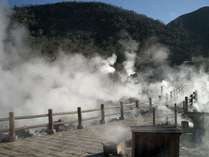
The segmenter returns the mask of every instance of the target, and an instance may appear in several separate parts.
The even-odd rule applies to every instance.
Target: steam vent
[[[133,144],[132,153],[132,157],[179,157],[179,139],[181,134],[181,130],[176,128],[170,127],[149,126],[148,126],[137,126],[135,127],[131,127],[132,131],[132,140]]]

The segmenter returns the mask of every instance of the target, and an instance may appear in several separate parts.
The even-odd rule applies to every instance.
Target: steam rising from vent
[[[115,72],[115,68],[113,67],[116,62],[117,57],[114,53],[113,55],[105,60],[100,57],[98,57],[94,58],[95,62],[99,64],[101,64],[100,71],[103,73],[113,73]]]
[[[0,30],[0,60],[0,91],[1,95],[0,97],[1,115],[6,116],[9,111],[15,111],[16,114],[23,114],[22,112],[29,114],[34,113],[45,113],[49,107],[58,112],[61,111],[66,111],[75,110],[77,106],[81,106],[83,108],[93,108],[101,102],[108,101],[117,101],[124,97],[139,97],[138,92],[141,86],[136,86],[130,82],[126,82],[113,79],[115,71],[114,65],[116,61],[117,57],[114,53],[110,58],[104,58],[97,56],[91,58],[87,58],[79,54],[71,55],[73,54],[66,55],[65,52],[59,51],[56,61],[50,62],[39,56],[31,55],[33,53],[31,49],[26,46],[27,32],[23,27],[16,24],[11,25],[10,18],[11,12],[8,8],[1,5],[0,14],[0,19],[1,23]]]
[[[120,43],[124,48],[125,52],[126,60],[123,64],[125,69],[128,76],[130,76],[134,74],[135,74],[135,64],[136,56],[136,52],[138,49],[139,43],[138,43],[134,40],[133,40],[129,37],[128,39],[124,39],[119,41]]]

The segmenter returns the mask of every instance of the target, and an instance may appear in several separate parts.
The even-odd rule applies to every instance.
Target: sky
[[[122,8],[130,10],[134,10],[136,12],[161,21],[162,22],[166,24],[171,21],[177,17],[186,13],[188,13],[197,9],[204,6],[209,6],[209,0],[92,0],[94,1],[98,1],[107,3],[122,7]],[[34,4],[32,5],[41,4],[52,3],[66,1],[71,1],[69,0],[8,0],[10,5],[12,6],[17,5],[17,6]],[[84,1],[93,1],[91,0],[81,0]]]

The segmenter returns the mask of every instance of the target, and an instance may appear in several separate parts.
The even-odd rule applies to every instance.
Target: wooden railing
[[[83,127],[83,121],[96,120],[100,119],[99,120],[100,124],[104,124],[105,122],[105,117],[107,117],[115,115],[120,115],[119,120],[124,120],[125,119],[124,114],[125,113],[135,109],[139,109],[139,103],[137,100],[135,103],[129,104],[125,104],[121,102],[119,106],[107,106],[107,107],[103,104],[100,105],[100,108],[86,110],[82,110],[81,106],[77,108],[77,111],[65,112],[53,112],[53,110],[52,109],[48,109],[48,113],[46,114],[33,115],[15,116],[15,112],[9,112],[9,116],[6,118],[0,118],[0,122],[9,122],[9,127],[5,129],[0,129],[0,133],[4,133],[8,132],[8,135],[9,141],[14,141],[16,136],[15,133],[16,131],[24,129],[31,129],[43,127],[46,127],[47,129],[48,134],[53,134],[54,132],[54,126],[59,125],[69,124],[73,123],[77,123],[77,129],[82,129]],[[41,124],[35,125],[31,125],[20,127],[15,127],[16,121],[17,120],[21,120],[36,119],[38,118],[48,118],[48,123]],[[61,121],[59,122],[52,120],[57,116],[70,116],[68,115],[72,115],[76,116],[77,114],[77,120],[65,122]],[[89,117],[84,119],[82,117],[84,113],[91,113],[94,112],[100,112],[97,116],[93,117]],[[116,112],[112,113],[104,113],[109,110],[113,110],[111,111],[117,110],[117,114]]]
[[[32,129],[37,128],[46,127],[47,129],[48,134],[53,134],[54,132],[54,127],[57,125],[62,125],[66,124],[77,123],[77,129],[82,129],[83,127],[83,121],[86,121],[99,119],[100,124],[104,124],[105,122],[105,117],[117,115],[120,115],[119,119],[124,121],[125,117],[124,114],[134,109],[138,109],[140,108],[142,104],[139,104],[139,101],[137,101],[133,104],[125,104],[121,102],[119,106],[107,106],[103,104],[100,105],[100,108],[86,110],[82,110],[81,106],[77,108],[77,111],[63,112],[57,112],[59,113],[53,112],[53,110],[52,109],[48,109],[48,113],[45,114],[33,115],[15,116],[15,112],[10,112],[8,117],[6,118],[0,118],[0,122],[9,122],[9,128],[4,129],[0,129],[0,133],[3,133],[8,132],[8,141],[14,141],[16,137],[15,132],[19,130],[28,129]],[[22,120],[35,119],[37,118],[48,118],[48,123],[41,124],[35,125],[31,125],[19,127],[15,127],[16,121],[17,120]],[[147,111],[151,112],[153,117],[152,120],[152,124],[156,126],[156,110],[157,109],[153,108],[152,98],[149,98],[149,101],[147,106],[146,104],[147,110]],[[63,121],[57,122],[53,121],[54,117],[59,116],[70,116],[68,115],[72,115],[76,116],[77,114],[77,120],[64,122]],[[94,112],[101,112],[96,116],[83,119],[82,116],[85,113],[91,113]],[[177,126],[177,106],[175,103],[173,110],[174,110],[174,114],[172,115],[174,118],[174,125]],[[188,104],[188,98],[185,98],[185,102],[183,106],[183,111],[187,110]],[[119,112],[115,113],[104,113],[109,110],[119,110]],[[182,92],[182,89],[178,90]],[[192,95],[191,98],[193,99]]]

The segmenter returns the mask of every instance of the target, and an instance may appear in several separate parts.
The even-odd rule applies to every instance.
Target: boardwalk
[[[71,130],[57,133],[53,135],[49,135],[29,138],[24,139],[20,139],[15,142],[9,143],[4,143],[0,144],[0,157],[84,157],[92,154],[96,154],[102,152],[102,143],[109,142],[112,140],[119,140],[123,136],[127,137],[130,136],[130,131],[128,126],[136,125],[140,125],[144,124],[143,118],[139,117],[137,118],[130,118],[126,120],[121,121],[117,121],[102,125],[90,126],[87,128],[77,130]]]

